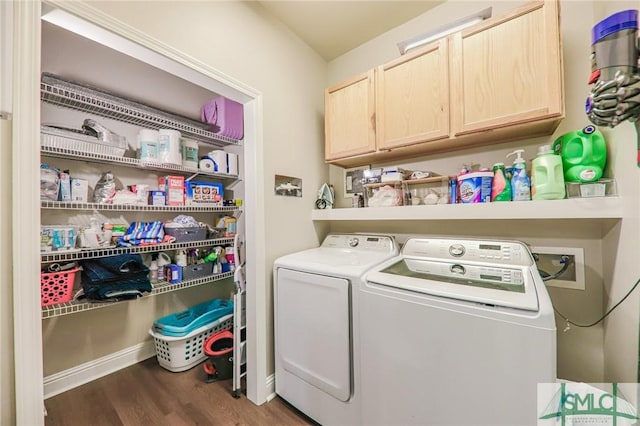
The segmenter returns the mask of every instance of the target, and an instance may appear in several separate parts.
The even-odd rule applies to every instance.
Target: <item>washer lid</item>
[[[466,263],[447,260],[436,260],[401,256],[392,262],[387,262],[378,269],[367,274],[366,279],[370,283],[442,297],[491,305],[525,310],[538,311],[539,305],[532,272],[527,266],[484,264],[476,262]]]

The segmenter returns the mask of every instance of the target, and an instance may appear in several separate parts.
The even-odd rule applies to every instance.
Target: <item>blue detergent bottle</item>
[[[527,173],[525,160],[522,157],[523,149],[520,149],[506,155],[507,158],[514,156],[516,157],[513,164],[513,173],[511,178],[512,200],[515,201],[526,201],[531,200],[531,185],[529,177]]]

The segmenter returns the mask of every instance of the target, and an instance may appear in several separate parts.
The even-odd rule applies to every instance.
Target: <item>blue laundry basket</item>
[[[206,325],[214,322],[226,315],[233,314],[233,302],[225,299],[214,299],[194,306],[182,311],[157,319],[154,323],[152,329],[155,332],[167,336],[180,337],[185,336],[197,329]]]

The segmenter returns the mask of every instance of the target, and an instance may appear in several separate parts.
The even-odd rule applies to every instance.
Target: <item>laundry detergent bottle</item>
[[[553,152],[550,145],[543,145],[539,147],[537,157],[532,161],[531,184],[531,192],[533,200],[544,200],[561,199],[565,198],[565,189],[561,157]]]
[[[525,160],[522,157],[523,149],[520,149],[506,155],[508,157],[515,156],[511,180],[512,200],[515,201],[527,201],[531,199],[531,185],[529,177],[527,173]]]
[[[589,125],[580,130],[570,132],[560,136],[553,142],[553,151],[561,156],[564,173],[564,180],[568,182],[594,182],[601,178],[606,164],[607,154],[606,142],[601,132],[594,125]]]

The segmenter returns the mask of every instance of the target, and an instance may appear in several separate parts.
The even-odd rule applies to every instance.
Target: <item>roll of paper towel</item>
[[[222,150],[215,150],[208,153],[208,156],[214,161],[217,166],[215,170],[217,172],[224,173],[228,173],[227,159],[227,155],[226,151]]]
[[[211,158],[207,157],[205,157],[199,161],[199,168],[204,171],[211,172],[215,172],[215,166],[214,162]]]
[[[186,168],[197,169],[198,167],[198,142],[194,140],[186,139],[182,138],[182,166]]]
[[[238,155],[236,154],[231,153],[227,153],[227,166],[228,174],[233,175],[238,175]]]
[[[153,129],[142,129],[138,132],[137,139],[140,151],[140,155],[139,156],[140,160],[158,162],[158,154],[159,132]]]
[[[163,163],[167,163],[179,165],[182,165],[181,141],[181,133],[178,131],[170,129],[159,129],[159,147],[158,151],[159,161]]]

